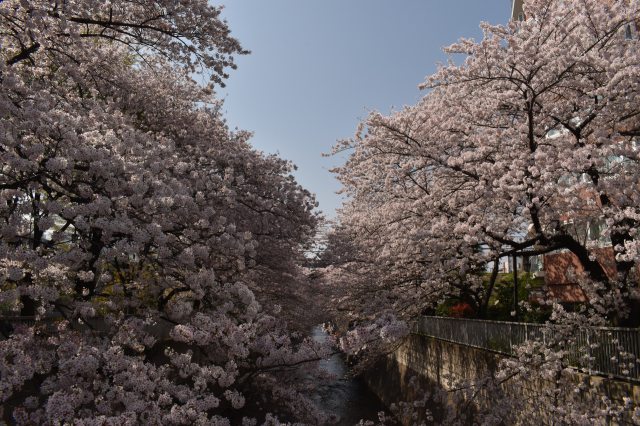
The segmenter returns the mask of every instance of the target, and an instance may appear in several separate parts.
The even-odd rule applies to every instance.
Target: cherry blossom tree
[[[168,1],[8,1],[0,2],[0,300],[3,336],[0,342],[0,396],[3,420],[20,424],[236,424],[277,423],[279,415],[310,421],[321,415],[298,390],[307,384],[295,379],[294,367],[325,356],[326,348],[288,332],[278,306],[260,295],[281,287],[281,278],[297,276],[296,258],[312,236],[317,221],[313,196],[294,181],[289,162],[252,150],[247,132],[228,130],[213,91],[234,65],[234,55],[246,53],[220,17],[221,9],[204,0]],[[200,86],[191,77],[195,73],[209,74],[210,83]]]
[[[355,138],[338,145],[335,150],[354,149],[346,165],[336,170],[351,198],[340,216],[374,263],[399,274],[394,280],[397,284],[401,278],[427,288],[446,281],[449,288],[462,275],[469,284],[469,273],[502,256],[523,253],[541,254],[564,249],[577,256],[589,278],[605,284],[607,294],[615,293],[628,302],[634,281],[630,278],[635,258],[638,195],[637,116],[637,39],[626,39],[625,25],[634,25],[637,9],[628,3],[582,2],[579,8],[567,8],[554,1],[527,1],[529,19],[524,23],[501,26],[482,25],[486,37],[479,43],[466,39],[447,48],[448,53],[468,55],[463,65],[451,63],[429,78],[422,87],[430,92],[416,105],[388,116],[373,113]],[[594,256],[592,246],[571,234],[567,221],[602,222],[615,250],[616,277],[610,278]]]
[[[357,261],[342,265],[341,285],[363,288],[352,292],[351,301],[363,319],[384,318],[407,320],[452,296],[486,305],[496,274],[487,288],[477,274],[507,255],[544,254],[559,250],[573,253],[583,268],[575,277],[589,298],[584,311],[585,323],[637,323],[638,288],[636,272],[640,195],[637,138],[640,132],[638,39],[634,29],[640,11],[636,2],[530,0],[525,2],[526,21],[501,25],[481,24],[484,36],[480,42],[464,39],[445,49],[453,57],[421,86],[427,93],[420,102],[389,115],[371,113],[354,138],[337,144],[335,151],[351,150],[347,163],[336,171],[349,197],[340,214],[340,224],[360,253]],[[570,228],[579,223],[598,223],[614,249],[614,273],[609,275],[598,257],[596,244],[579,238]],[[548,351],[537,371],[555,365],[563,369],[562,355],[541,347],[539,354]],[[573,412],[563,414],[565,419],[588,419]],[[556,322],[568,318],[557,305]],[[591,409],[577,403],[566,410]],[[536,371],[530,364],[522,363],[524,371]],[[382,326],[372,338],[382,339]]]

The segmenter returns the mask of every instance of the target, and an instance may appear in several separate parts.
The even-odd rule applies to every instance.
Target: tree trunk
[[[499,260],[497,257],[494,261],[491,275],[488,287],[485,294],[479,310],[479,318],[486,319],[488,306],[491,295],[498,275],[499,264]]]

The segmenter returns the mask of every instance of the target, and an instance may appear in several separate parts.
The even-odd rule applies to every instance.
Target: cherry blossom
[[[338,290],[338,300],[348,312],[341,315],[360,327],[349,334],[365,334],[382,317],[409,322],[422,313],[428,313],[446,298],[457,298],[484,313],[497,274],[491,274],[491,283],[485,287],[480,277],[504,256],[542,254],[561,250],[572,253],[583,268],[572,277],[588,296],[588,306],[578,319],[558,314],[552,322],[568,324],[568,331],[580,324],[637,324],[638,311],[636,262],[640,187],[637,139],[639,135],[638,106],[638,39],[625,29],[636,24],[640,11],[637,2],[533,0],[524,2],[526,21],[499,25],[481,24],[484,35],[481,41],[463,39],[445,49],[452,58],[421,85],[426,95],[416,104],[386,115],[374,112],[360,126],[354,138],[337,143],[334,152],[350,152],[347,162],[335,170],[348,198],[340,213],[337,240],[350,241],[342,257],[327,274]],[[555,374],[567,368],[563,353],[540,346],[545,362],[534,365],[521,357],[517,363],[517,376]],[[565,408],[555,405],[558,418],[570,422],[585,422],[603,414],[602,408],[574,402]],[[613,271],[609,274],[597,254],[597,243],[582,238],[576,229],[599,226],[603,240],[613,248]],[[506,397],[503,414],[514,407],[513,401]],[[562,336],[569,345],[570,333]],[[500,412],[497,402],[493,416]]]
[[[202,0],[175,1],[82,1],[62,2],[9,0],[0,3],[1,58],[0,67],[0,291],[3,339],[0,343],[0,397],[3,420],[20,424],[236,424],[277,419],[269,404],[257,405],[266,393],[281,413],[292,413],[302,421],[320,417],[292,380],[284,393],[280,388],[295,367],[324,357],[329,349],[308,340],[291,339],[285,318],[264,294],[283,286],[283,278],[302,276],[296,260],[313,235],[317,220],[314,197],[295,182],[289,162],[257,152],[249,145],[249,132],[228,130],[213,90],[234,66],[234,56],[246,53],[220,17],[221,8]],[[212,82],[201,86],[191,77],[194,72],[209,74]],[[20,314],[36,322],[11,319]]]

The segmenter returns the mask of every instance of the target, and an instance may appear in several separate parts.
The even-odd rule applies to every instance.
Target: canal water
[[[315,396],[316,401],[326,413],[335,415],[339,419],[337,425],[344,426],[355,425],[361,420],[371,420],[376,421],[378,417],[377,413],[386,409],[377,396],[369,389],[362,379],[348,376],[349,371],[342,354],[337,354],[326,360],[320,361],[320,368],[329,373],[335,378],[319,388]],[[313,328],[312,335],[316,341],[327,341],[328,335],[320,325]]]

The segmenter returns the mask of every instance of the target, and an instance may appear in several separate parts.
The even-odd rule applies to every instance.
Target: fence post
[[[488,324],[486,321],[484,324],[484,332],[483,341],[485,346],[488,346],[489,342]]]

